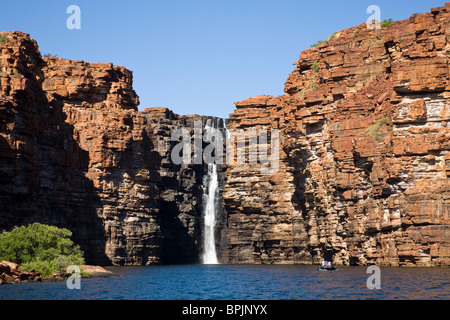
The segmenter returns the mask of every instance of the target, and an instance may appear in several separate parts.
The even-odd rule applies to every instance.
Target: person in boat
[[[322,261],[322,263],[321,267],[323,268],[327,268],[331,267],[331,263],[328,261]]]

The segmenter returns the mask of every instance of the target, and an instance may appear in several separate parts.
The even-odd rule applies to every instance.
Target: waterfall
[[[216,251],[215,240],[216,210],[219,197],[219,183],[217,169],[217,165],[214,163],[208,163],[207,166],[208,171],[203,181],[203,187],[204,191],[203,193],[204,213],[204,241],[203,264],[216,264],[218,263]],[[208,119],[205,126],[205,142],[211,142],[212,136],[216,129],[216,134],[219,134],[219,130],[211,125],[211,119]]]
[[[205,201],[206,201],[204,217],[204,244],[203,263],[208,264],[218,264],[215,244],[215,235],[216,213],[216,203],[218,187],[217,164],[208,164],[208,178],[209,182],[204,195]]]

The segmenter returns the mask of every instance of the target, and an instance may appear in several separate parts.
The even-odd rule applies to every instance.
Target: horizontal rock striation
[[[132,71],[109,63],[91,63],[50,57],[43,59],[34,40],[22,32],[2,32],[0,48],[0,230],[8,230],[17,225],[41,222],[71,229],[89,264],[137,265],[198,262],[202,247],[203,186],[208,167],[191,152],[191,164],[177,164],[170,156],[179,141],[172,141],[172,133],[183,127],[192,138],[199,134],[196,127],[214,123],[229,140],[225,141],[226,151],[232,144],[235,154],[218,167],[223,208],[217,211],[216,243],[219,262],[271,264],[317,263],[324,259],[346,265],[358,264],[438,266],[450,264],[450,184],[450,88],[449,77],[450,27],[450,4],[379,29],[368,29],[365,24],[337,32],[320,46],[303,52],[286,82],[284,95],[276,97],[263,95],[239,101],[224,130],[220,120],[204,116],[180,116],[165,108],[149,108],[138,112],[139,99],[132,87]],[[254,142],[253,132],[258,134],[259,147],[238,148],[239,141]],[[268,172],[268,163],[275,166],[275,172]]]
[[[316,263],[325,258],[339,264],[418,265],[450,265],[450,170],[450,88],[449,75],[450,31],[450,4],[427,13],[416,15],[385,28],[369,30],[365,24],[337,32],[322,46],[304,51],[285,85],[285,95],[277,97],[259,96],[236,103],[236,110],[230,117],[229,128],[271,128],[280,130],[280,161],[278,173],[271,176],[262,175],[256,165],[242,164],[228,167],[223,201],[228,214],[227,222],[228,247],[223,260],[233,263]]]
[[[132,73],[127,69],[107,63],[91,63],[61,59],[54,57],[42,59],[35,41],[26,34],[18,32],[3,32],[7,39],[1,46],[0,105],[0,229],[9,230],[15,225],[28,224],[36,221],[66,227],[72,231],[76,242],[80,244],[89,263],[125,265],[164,263],[188,263],[198,261],[202,205],[202,182],[205,168],[202,164],[176,165],[170,160],[170,152],[176,142],[171,141],[171,133],[179,128],[193,129],[195,119],[203,125],[209,117],[191,116],[179,116],[165,108],[148,108],[141,112],[137,110],[138,98],[132,87]]]
[[[0,47],[0,181],[0,230],[9,230],[15,225],[27,224],[38,221],[49,224],[67,226],[73,231],[75,239],[83,248],[88,256],[96,256],[103,261],[104,253],[103,225],[96,213],[96,206],[100,204],[92,183],[84,174],[89,162],[89,154],[81,149],[73,134],[73,126],[65,122],[66,116],[59,101],[50,99],[42,88],[45,76],[43,70],[46,64],[38,51],[36,42],[27,35],[19,32],[3,32],[6,40]]]

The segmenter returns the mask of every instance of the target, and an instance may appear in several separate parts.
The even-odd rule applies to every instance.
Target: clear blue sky
[[[51,53],[63,58],[93,62],[109,62],[126,67],[134,72],[134,88],[140,98],[139,110],[146,107],[165,106],[180,114],[199,114],[226,117],[235,110],[233,102],[260,94],[283,95],[284,84],[301,52],[317,41],[325,39],[336,31],[365,22],[370,15],[366,13],[367,7],[374,4],[381,8],[382,19],[404,19],[417,12],[429,12],[430,8],[444,5],[445,0],[376,0],[324,1],[280,0],[276,1],[256,0],[199,1],[195,0],[174,1],[170,0],[155,1],[143,0],[115,1],[85,0],[4,0],[0,8],[0,31],[18,30],[28,33],[38,42],[42,54]],[[66,27],[67,7],[74,4],[81,8],[81,30],[70,30]]]

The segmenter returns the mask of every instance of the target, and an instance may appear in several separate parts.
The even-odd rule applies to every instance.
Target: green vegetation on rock
[[[311,48],[318,48],[326,44],[328,41],[324,41],[320,40],[318,42],[312,45],[311,44]]]
[[[0,45],[4,43],[7,39],[7,36],[0,34]]]
[[[9,232],[3,232],[0,236],[0,261],[5,260],[19,264],[26,270],[33,270],[40,273],[44,277],[48,277],[55,273],[63,270],[70,265],[80,265],[85,263],[82,252],[77,244],[76,246],[71,239],[72,233],[70,230],[37,223],[26,226],[16,227]]]
[[[391,19],[383,20],[380,25],[383,28],[385,28],[395,23],[395,21],[394,20],[390,18]]]
[[[319,70],[319,65],[318,61],[316,61],[312,64],[311,69],[312,69],[316,71],[317,73]]]
[[[312,45],[311,44],[311,48],[318,48],[326,44],[330,41],[336,38],[336,33],[335,33],[329,37],[328,38],[327,40],[320,40],[316,43]]]
[[[379,142],[382,142],[387,135],[391,132],[393,128],[392,127],[388,125],[389,118],[385,116],[382,116],[378,122],[374,124],[367,128],[363,133],[368,135],[374,139]]]

